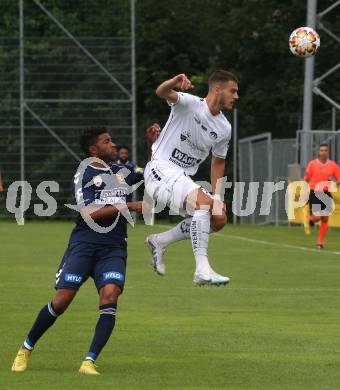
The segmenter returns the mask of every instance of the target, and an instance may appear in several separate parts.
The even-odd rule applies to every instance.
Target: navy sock
[[[36,319],[36,320],[31,329],[23,345],[24,348],[31,350],[33,350],[35,344],[46,331],[53,325],[56,320],[58,316],[53,306],[52,302],[42,308]]]
[[[94,362],[107,342],[110,337],[115,325],[116,308],[116,304],[105,304],[100,306],[100,316],[95,329],[95,333],[88,353],[86,356],[85,360],[90,360]]]

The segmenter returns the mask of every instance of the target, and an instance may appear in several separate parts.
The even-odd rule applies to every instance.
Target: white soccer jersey
[[[171,114],[159,137],[152,147],[152,159],[161,161],[184,170],[187,175],[194,175],[197,171],[199,166],[208,156],[211,150],[214,156],[224,159],[226,157],[231,136],[231,125],[221,111],[218,115],[212,115],[206,102],[205,99],[185,93],[178,93],[179,98],[176,104],[171,104]]]

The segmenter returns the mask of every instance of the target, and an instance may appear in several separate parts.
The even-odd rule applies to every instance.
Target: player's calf
[[[217,195],[213,196],[214,201],[211,213],[212,214],[211,219],[211,226],[213,231],[216,232],[222,229],[227,223],[226,207],[225,203],[221,201]]]
[[[196,270],[194,276],[194,283],[197,285],[211,284],[216,285],[225,284],[230,280],[227,278],[219,275],[213,271],[209,263],[207,251],[208,249],[209,234],[213,231],[219,231],[226,223],[226,211],[224,203],[215,199],[206,193],[201,189],[192,192],[187,199],[187,205],[191,205],[195,204],[195,211],[194,211],[190,226],[190,235],[196,263]],[[216,280],[216,284],[212,282]]]
[[[213,232],[216,232],[222,229],[227,223],[227,217],[224,211],[222,215],[212,215],[211,218],[211,227]]]
[[[319,230],[319,235],[317,243],[317,248],[319,249],[323,249],[324,247],[324,243],[325,237],[327,233],[329,228],[328,223],[328,217],[324,216],[322,216]]]
[[[94,374],[93,365],[97,358],[109,339],[115,326],[117,303],[119,295],[122,293],[122,289],[118,285],[112,284],[108,284],[99,289],[100,300],[99,313],[100,315],[96,326],[95,331],[91,345],[79,372],[85,374]],[[85,362],[87,361],[91,362],[90,364]]]

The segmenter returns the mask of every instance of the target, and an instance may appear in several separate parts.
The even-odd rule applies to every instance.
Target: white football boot
[[[211,269],[211,280],[210,284],[216,286],[225,285],[229,283],[230,281],[230,279],[228,277],[224,276],[221,275],[215,272],[215,271]]]
[[[220,275],[211,269],[209,272],[196,271],[194,275],[194,277],[193,281],[195,285],[200,286],[207,285],[216,286],[225,285],[229,283],[230,279],[227,277]]]
[[[152,254],[152,265],[154,269],[155,272],[160,275],[165,275],[165,265],[163,261],[163,255],[165,251],[165,249],[157,242],[156,235],[151,235],[146,238],[146,243]]]
[[[194,276],[193,281],[196,286],[210,285],[212,277],[211,272],[207,271],[209,272],[198,271],[196,270],[194,274]]]

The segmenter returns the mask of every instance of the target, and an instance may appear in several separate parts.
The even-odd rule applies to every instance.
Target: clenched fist
[[[171,80],[173,84],[173,88],[184,91],[186,90],[193,89],[194,87],[188,77],[184,74],[179,74],[171,79]]]

